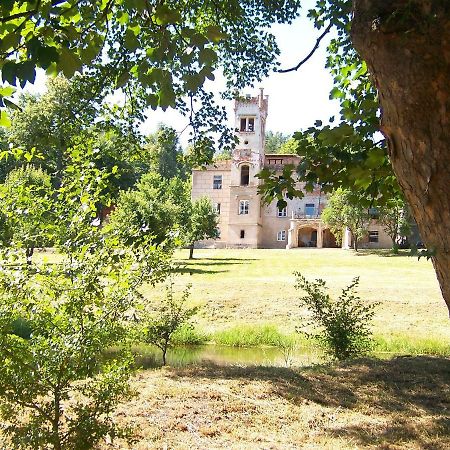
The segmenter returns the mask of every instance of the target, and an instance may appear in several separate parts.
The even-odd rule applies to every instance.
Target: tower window
[[[249,200],[241,200],[239,203],[239,215],[245,215],[249,214]]]
[[[243,132],[254,132],[255,130],[255,118],[253,117],[242,117],[240,120],[240,131]]]
[[[213,189],[222,189],[222,175],[214,175],[213,180]]]
[[[247,165],[243,165],[241,168],[241,180],[240,184],[243,186],[247,186],[249,183],[249,166]]]
[[[245,230],[240,230],[240,238],[243,239],[245,238]]]

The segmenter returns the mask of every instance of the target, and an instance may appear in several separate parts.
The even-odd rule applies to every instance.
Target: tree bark
[[[193,259],[194,245],[194,243],[192,243],[189,247],[189,259]]]
[[[421,236],[429,251],[433,253],[432,260],[444,299],[450,312],[450,79],[450,0],[353,0],[353,18],[351,35],[355,48],[366,62],[378,92],[381,111],[381,130],[387,140],[389,154],[395,173],[420,230]]]

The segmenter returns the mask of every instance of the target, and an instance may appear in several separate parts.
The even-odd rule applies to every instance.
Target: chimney
[[[259,103],[259,108],[262,109],[263,107],[264,92],[264,88],[260,88]]]

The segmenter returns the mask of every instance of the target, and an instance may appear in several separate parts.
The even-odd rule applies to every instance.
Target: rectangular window
[[[240,230],[240,238],[243,239],[245,238],[245,230]]]
[[[253,117],[243,117],[241,118],[240,119],[240,127],[239,131],[244,132],[254,132],[255,130],[255,118]]]
[[[214,203],[213,207],[215,212],[216,212],[216,214],[220,215],[221,209],[221,204],[219,203]]]
[[[282,230],[277,232],[277,241],[286,241],[286,231],[284,230]]]
[[[245,215],[249,214],[249,200],[241,200],[239,203],[239,215]]]
[[[214,175],[213,178],[213,189],[222,189],[222,175]]]
[[[379,241],[379,232],[377,231],[369,231],[369,242],[372,243],[378,243]]]
[[[310,203],[305,205],[305,216],[314,216],[315,214],[315,205]]]
[[[285,207],[281,209],[279,208],[277,208],[277,217],[287,217],[287,207]]]
[[[277,158],[269,158],[268,161],[268,165],[283,165],[283,159]]]

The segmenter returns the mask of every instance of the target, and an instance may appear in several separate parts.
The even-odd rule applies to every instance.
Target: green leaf
[[[343,98],[345,97],[345,93],[340,90],[339,88],[335,87],[331,90],[330,95],[330,99],[334,99]]]
[[[7,87],[0,87],[0,97],[8,97],[12,95],[16,90],[14,87],[10,86],[5,86]]]
[[[16,63],[12,62],[13,61],[8,61],[3,65],[2,70],[2,81],[7,82],[12,85],[16,85],[16,73],[17,67]]]
[[[66,77],[71,78],[77,70],[81,69],[82,63],[75,51],[67,48],[68,47],[61,47],[60,52],[60,56],[58,64],[59,67],[63,72]]]
[[[185,88],[188,90],[192,92],[196,91],[203,83],[204,82],[204,78],[198,74],[194,74],[196,75],[185,75],[183,78],[185,82]]]
[[[217,55],[215,51],[210,48],[203,48],[199,53],[199,63],[201,64],[212,65],[217,59]]]
[[[158,25],[165,25],[178,23],[182,20],[180,12],[178,10],[172,9],[167,6],[163,4],[157,7],[154,14],[153,19]]]
[[[38,48],[37,53],[37,58],[40,65],[43,69],[47,69],[53,62],[58,62],[59,58],[59,56],[58,52],[56,48],[51,46],[42,46]]]
[[[20,40],[20,34],[16,32],[12,32],[4,36],[0,41],[0,50],[5,53],[9,51],[12,48],[14,48],[19,44]]]
[[[11,125],[11,121],[7,112],[8,111],[2,110],[0,110],[0,126],[5,127],[10,127]]]
[[[171,85],[166,85],[161,88],[159,95],[159,106],[164,109],[165,109],[170,106],[175,106],[175,102],[176,96],[174,91]]]
[[[206,30],[206,35],[209,40],[215,43],[217,43],[227,38],[228,36],[227,34],[223,32],[221,27],[217,26],[208,26]]]
[[[131,51],[135,51],[139,46],[140,45],[139,41],[134,33],[129,29],[128,28],[125,34],[124,43],[124,44],[127,49]]]
[[[117,78],[116,83],[116,88],[119,88],[123,86],[127,83],[130,78],[130,73],[128,72],[124,72]]]

